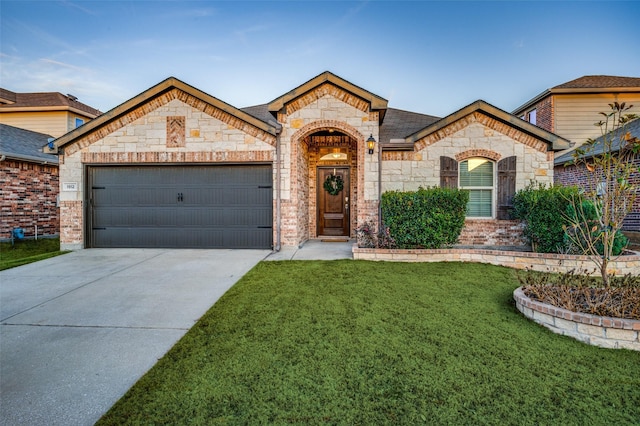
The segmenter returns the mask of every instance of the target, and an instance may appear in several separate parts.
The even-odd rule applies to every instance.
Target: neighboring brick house
[[[7,239],[11,237],[12,230],[16,228],[23,229],[25,236],[46,235],[56,235],[59,231],[59,214],[57,204],[57,196],[59,192],[58,167],[58,157],[54,155],[43,153],[42,148],[52,136],[6,125],[0,123],[0,188],[2,203],[0,210],[0,239]]]
[[[574,148],[580,145],[590,138],[596,138],[600,136],[600,129],[593,125],[602,119],[600,112],[609,112],[611,107],[607,106],[614,102],[625,103],[634,107],[629,111],[640,115],[640,77],[626,77],[599,75],[581,77],[546,90],[513,111],[511,113],[548,131],[559,135],[573,143]]]
[[[58,156],[43,152],[43,147],[48,144],[48,140],[60,136],[98,116],[101,112],[78,101],[75,97],[55,92],[33,93],[17,93],[0,87],[0,148],[4,159],[1,164],[0,178],[2,183],[2,212],[0,228],[0,239],[9,238],[13,228],[23,228],[27,237],[38,234],[55,235],[59,233],[59,218],[57,199],[59,191],[58,178]]]
[[[380,193],[390,190],[410,190],[437,185],[465,187],[471,191],[470,214],[460,243],[513,245],[520,242],[521,233],[511,231],[518,224],[506,219],[511,195],[531,181],[553,182],[553,152],[570,147],[568,141],[479,100],[444,118],[389,108],[386,100],[326,71],[267,104],[238,109],[172,77],[56,140],[53,152],[59,152],[61,185],[61,245],[68,250],[90,247],[236,247],[275,248],[299,245],[312,238],[347,238],[355,236],[356,228],[366,221],[378,222]]]
[[[58,137],[78,127],[101,114],[98,110],[78,101],[76,97],[56,92],[28,93],[17,93],[0,87],[0,123],[24,129],[47,134]]]
[[[581,77],[554,87],[543,92],[516,109],[512,113],[521,118],[569,140],[572,144],[572,148],[557,153],[555,161],[555,183],[566,185],[583,185],[585,180],[581,176],[581,170],[574,167],[564,167],[570,161],[572,152],[589,139],[595,139],[601,137],[601,129],[594,124],[604,119],[600,112],[608,113],[612,110],[609,105],[615,102],[624,103],[632,108],[627,113],[640,114],[640,77],[628,77],[596,75]],[[634,210],[625,221],[624,231],[640,231],[640,210],[636,203]]]
[[[564,185],[573,185],[584,187],[588,185],[587,172],[584,165],[576,166],[572,164],[573,158],[573,151],[555,157],[555,182]],[[623,225],[623,230],[634,233],[637,240],[640,235],[640,193],[634,203],[631,213],[626,216]],[[632,137],[640,138],[640,118],[639,118],[625,124],[624,131],[629,133]],[[608,141],[613,141],[612,146],[612,150],[615,154],[620,148],[620,143],[621,129],[608,136]],[[596,139],[596,143],[591,154],[594,155],[602,154],[603,150],[604,135]],[[640,173],[636,172],[631,175],[630,183],[640,187]],[[635,166],[636,170],[640,170],[640,154],[634,156],[631,160]]]

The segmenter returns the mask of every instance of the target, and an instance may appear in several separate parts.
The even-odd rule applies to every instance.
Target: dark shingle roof
[[[632,137],[640,138],[640,117],[627,123],[624,128],[625,133],[629,132]],[[621,142],[620,137],[622,134],[622,129],[618,128],[613,134],[607,136],[612,142],[611,150],[615,152],[620,149],[620,144]],[[593,150],[589,152],[588,156],[596,156],[603,153],[605,136],[601,136],[596,139]],[[573,157],[574,149],[559,156],[554,159],[554,164],[558,165],[573,161]]]
[[[0,154],[7,157],[32,162],[46,162],[54,164],[58,164],[58,156],[42,152],[42,148],[48,143],[48,139],[53,137],[46,134],[31,131],[3,124],[0,124]]]
[[[632,87],[640,87],[640,78],[636,77],[606,76],[608,75],[594,75],[590,76],[584,76],[554,87],[551,89],[578,89],[601,88]]]
[[[391,108],[387,108],[386,114],[383,123],[380,127],[379,136],[381,143],[387,143],[392,139],[402,139],[433,123],[439,119],[439,117],[417,113]],[[275,120],[268,110],[268,104],[263,104],[249,107],[241,108],[241,110],[261,120],[266,122]]]
[[[439,120],[439,117],[401,110],[392,108],[388,108],[383,124],[380,127],[380,143],[387,143],[394,139],[404,139],[408,136],[426,127]]]
[[[239,109],[256,118],[265,122],[274,121],[274,117],[268,110],[268,104],[263,104],[259,105],[242,108]]]
[[[13,109],[18,109],[38,107],[61,107],[72,108],[84,112],[93,117],[101,115],[101,111],[98,110],[78,101],[72,95],[64,95],[58,92],[22,93],[12,92],[6,89],[0,89],[1,98],[10,102],[4,103],[0,103],[0,110],[9,111]]]

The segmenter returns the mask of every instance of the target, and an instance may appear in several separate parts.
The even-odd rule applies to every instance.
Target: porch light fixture
[[[369,154],[373,154],[376,141],[371,134],[369,138],[367,139],[366,143],[368,151]]]

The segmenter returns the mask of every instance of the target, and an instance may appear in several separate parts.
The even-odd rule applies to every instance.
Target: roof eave
[[[545,90],[545,91],[528,101],[514,110],[512,112],[513,115],[519,115],[531,107],[539,102],[543,99],[547,97],[551,94],[551,90]]]
[[[551,150],[556,151],[567,149],[571,146],[570,141],[536,126],[485,102],[479,99],[473,103],[419,131],[405,138],[406,143],[414,143],[423,138],[445,127],[474,112],[479,111],[501,122],[517,128],[525,133],[535,137],[548,143]]]
[[[24,154],[19,154],[0,151],[0,155],[5,156],[5,159],[14,160],[24,161],[34,163],[43,164],[47,164],[58,165],[59,163],[58,157],[52,154],[51,155],[51,159],[47,159],[42,157],[32,156]]]
[[[329,71],[324,72],[272,101],[268,105],[268,111],[274,114],[282,110],[287,103],[301,96],[326,82],[328,82],[346,90],[354,95],[363,99],[369,102],[371,110],[383,110],[387,109],[388,101],[337,76]]]
[[[86,111],[69,106],[63,105],[55,106],[22,106],[14,107],[10,105],[0,106],[0,113],[28,112],[58,112],[56,111],[65,112],[67,111],[92,119],[97,117],[101,114],[93,114]]]
[[[635,93],[640,92],[640,87],[605,87],[601,88],[554,88],[550,89],[550,93],[555,94],[561,94],[584,93]]]
[[[54,151],[74,141],[84,135],[103,126],[119,117],[123,116],[139,106],[175,88],[183,91],[194,96],[199,99],[252,125],[274,136],[276,135],[276,127],[256,118],[249,114],[195,88],[179,80],[174,77],[170,77],[158,84],[94,119],[64,135],[54,141]]]

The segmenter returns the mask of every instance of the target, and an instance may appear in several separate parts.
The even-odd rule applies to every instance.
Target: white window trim
[[[458,162],[458,185],[459,189],[472,190],[491,190],[491,216],[465,216],[465,219],[482,220],[495,220],[497,216],[497,162],[489,158],[483,157],[471,157],[465,159]],[[460,185],[461,180],[460,177],[461,170],[460,163],[467,161],[473,158],[481,158],[491,162],[493,165],[493,187],[488,187],[470,186],[464,187]]]

